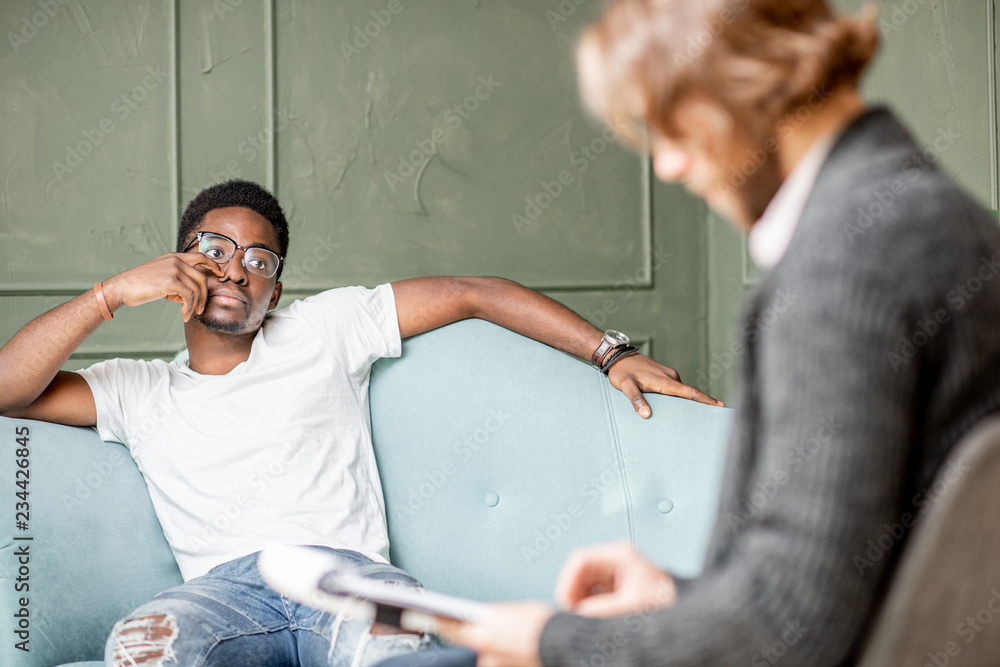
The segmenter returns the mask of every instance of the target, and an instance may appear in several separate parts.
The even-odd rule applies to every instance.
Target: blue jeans
[[[410,655],[399,655],[388,659],[377,666],[380,667],[477,667],[477,654],[472,650],[461,647],[452,647],[442,648],[438,647],[428,651]]]
[[[205,574],[159,594],[117,623],[109,636],[105,649],[105,665],[173,665],[184,666],[223,665],[367,667],[387,658],[438,645],[436,638],[407,634],[374,636],[370,632],[370,621],[346,618],[299,604],[277,593],[262,580],[257,570],[257,554],[251,554],[217,566]],[[376,563],[355,551],[327,549],[358,564],[362,575],[382,580],[417,585],[416,580],[392,565]]]

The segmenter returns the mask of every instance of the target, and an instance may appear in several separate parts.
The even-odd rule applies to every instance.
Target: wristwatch
[[[614,330],[607,330],[604,334],[601,342],[592,355],[591,362],[594,367],[600,370],[602,367],[602,362],[609,352],[615,348],[627,346],[629,342],[629,338],[624,333]]]

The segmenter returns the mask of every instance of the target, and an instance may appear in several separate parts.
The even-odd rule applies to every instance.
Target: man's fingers
[[[628,397],[637,413],[643,418],[647,418],[651,416],[651,410],[641,391],[637,382],[632,379],[627,379],[622,384],[621,391]]]
[[[677,395],[694,401],[713,406],[724,407],[724,403],[713,398],[693,387],[681,384],[683,388],[683,393],[678,393]]]
[[[200,252],[192,251],[194,252],[182,253],[179,256],[188,266],[205,268],[210,272],[220,277],[224,276],[225,272],[220,265]]]
[[[643,391],[675,396],[691,400],[713,406],[724,407],[724,403],[713,398],[702,392],[696,388],[678,381],[672,380],[666,380],[661,383],[653,385],[639,385]]]
[[[628,396],[638,414],[645,418],[651,416],[651,409],[641,392],[651,392],[680,397],[714,406],[724,406],[724,404],[696,389],[683,383],[678,372],[642,355],[637,354],[623,359],[612,366],[609,376],[613,384]]]
[[[193,267],[186,267],[186,274],[192,281],[195,285],[197,296],[195,307],[195,312],[202,313],[207,305],[208,293],[208,282],[207,275]]]
[[[180,296],[182,305],[182,319],[186,323],[196,311],[200,297],[201,291],[197,280],[181,271],[175,278],[174,283],[174,293]]]

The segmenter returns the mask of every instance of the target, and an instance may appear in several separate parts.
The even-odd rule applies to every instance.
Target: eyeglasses
[[[263,278],[270,278],[275,275],[284,259],[270,250],[257,246],[242,247],[228,237],[212,232],[197,232],[195,240],[185,249],[185,253],[197,244],[200,252],[222,266],[231,260],[237,249],[244,250],[242,265],[248,272]]]

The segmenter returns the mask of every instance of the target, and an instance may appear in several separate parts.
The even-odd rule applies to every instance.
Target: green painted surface
[[[10,1],[0,4],[0,72],[4,122],[0,128],[0,337],[5,340],[31,318],[110,275],[172,250],[179,211],[202,187],[231,176],[243,176],[275,189],[292,222],[292,241],[285,277],[287,299],[343,284],[369,284],[428,274],[504,275],[545,291],[601,326],[619,327],[645,342],[655,357],[676,367],[685,379],[723,398],[732,363],[725,357],[736,305],[755,277],[742,238],[679,188],[651,182],[645,161],[607,141],[578,108],[572,52],[577,33],[600,9],[600,2],[567,3],[554,0],[378,0],[341,2],[274,0],[73,0],[46,12],[37,1]],[[914,10],[888,32],[881,55],[865,85],[870,96],[896,105],[924,143],[951,127],[960,137],[941,154],[942,164],[986,202],[997,179],[991,167],[992,48],[986,3],[913,0]],[[168,356],[184,344],[176,305],[162,302],[124,311],[90,338],[66,367],[75,368],[109,356]],[[879,2],[891,23],[895,3]],[[841,7],[857,9],[861,0],[843,0]]]
[[[286,300],[335,286],[376,283],[427,274],[503,275],[545,291],[602,325],[624,330],[689,377],[704,357],[706,334],[706,234],[703,207],[675,188],[652,184],[646,160],[619,147],[579,110],[572,53],[578,31],[600,11],[600,3],[517,0],[496,2],[392,1],[179,0],[142,3],[91,0],[58,5],[25,40],[0,50],[5,122],[0,131],[0,163],[5,175],[0,226],[0,338],[6,339],[27,321],[99,280],[173,249],[178,213],[201,188],[232,176],[248,177],[276,190],[290,218],[292,243],[284,275]],[[73,369],[107,356],[168,356],[184,344],[176,305],[163,302],[126,310],[92,336],[66,366]],[[17,34],[37,17],[38,2],[5,2],[0,9],[0,29]],[[68,171],[55,168],[109,116],[112,130]],[[128,104],[128,114],[113,115],[120,104]]]
[[[647,253],[650,223],[642,202],[649,197],[637,158],[613,146],[580,113],[569,55],[575,31],[551,29],[542,4],[524,1],[491,3],[403,2],[395,16],[382,8],[386,3],[294,3],[277,17],[279,110],[294,117],[278,137],[278,189],[283,199],[294,201],[300,261],[289,260],[289,287],[310,291],[327,284],[417,275],[428,270],[462,274],[501,274],[531,285],[575,288],[612,286],[624,271],[632,271]],[[322,239],[338,246],[329,261],[308,264],[308,248]],[[598,242],[611,220],[616,232],[616,242]],[[372,12],[387,24],[382,29]]]

